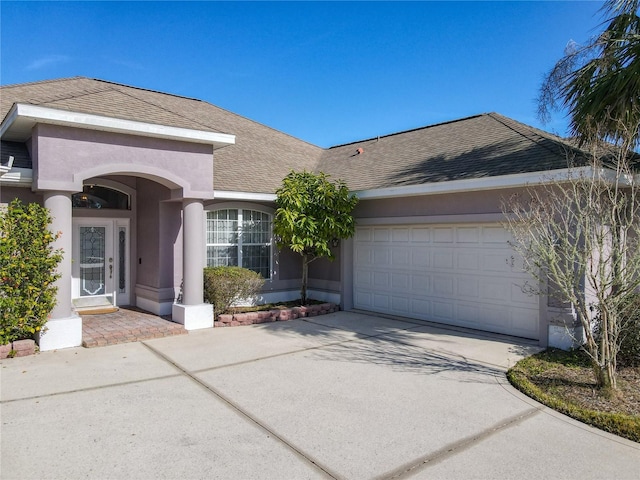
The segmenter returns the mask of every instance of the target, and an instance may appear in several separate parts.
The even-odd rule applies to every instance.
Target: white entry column
[[[213,305],[203,302],[204,291],[203,284],[203,270],[205,262],[205,243],[203,227],[204,210],[203,201],[196,199],[184,199],[183,204],[183,223],[182,227],[183,241],[183,287],[182,304],[175,303],[172,307],[172,315],[173,321],[183,324],[187,330],[213,327],[214,316]]]
[[[80,346],[82,342],[82,319],[73,311],[72,298],[72,208],[71,192],[65,192],[53,191],[44,193],[44,205],[50,212],[52,219],[50,228],[53,233],[61,232],[60,236],[53,245],[54,249],[61,249],[63,253],[63,258],[57,269],[60,277],[55,283],[57,290],[57,302],[46,325],[46,331],[39,335],[38,342],[41,351]]]

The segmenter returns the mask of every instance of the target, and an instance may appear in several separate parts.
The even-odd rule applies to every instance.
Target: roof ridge
[[[30,82],[22,83],[17,83],[5,85],[0,85],[0,88],[10,88],[27,86],[59,82],[64,81],[83,79],[87,79],[87,77],[79,76],[75,76],[73,77],[64,77],[55,79],[51,79],[39,80]]]
[[[204,123],[197,119],[191,118],[187,116],[171,110],[155,102],[152,102],[146,99],[139,98],[133,95],[128,92],[118,89],[113,89],[127,96],[127,97],[134,98],[137,100],[160,109],[171,114],[176,116],[193,122],[203,127],[208,129],[212,127]],[[195,99],[193,98],[176,96],[176,97],[191,100],[202,102],[201,100]],[[220,133],[230,133],[228,132],[224,132],[216,127],[215,129]],[[162,93],[151,90],[146,90],[155,93]],[[131,87],[122,85],[127,88],[138,88],[136,87]]]
[[[298,141],[321,150],[328,150],[328,148],[321,147],[306,140],[300,138],[288,133],[265,124],[261,122],[257,121],[245,116],[231,111],[223,107],[214,104],[203,99],[202,102],[206,103],[225,112],[234,116],[251,122],[255,124],[273,131]]]
[[[148,88],[135,86],[107,80],[95,78],[83,77],[78,78],[82,78],[111,85],[149,92],[179,98],[195,101],[202,102],[206,102],[202,100],[194,97],[190,97],[162,91]]]
[[[436,127],[459,122],[465,121],[484,116],[491,115],[487,113],[481,113],[457,119],[450,120],[406,130],[396,132],[360,140],[332,146],[326,149],[327,150],[333,149],[365,142],[369,142],[375,140],[383,138],[395,136]]]
[[[206,100],[174,94],[146,88],[133,86],[105,80],[92,78],[91,80],[102,82],[122,87],[166,95],[178,98],[196,101],[211,106],[234,116],[251,122],[255,124],[289,137],[306,144],[323,150],[325,149],[309,142],[282,131],[274,128],[262,123],[219,106],[212,103]],[[196,119],[186,117],[181,115],[182,117],[203,125],[201,122]],[[142,100],[160,108],[164,108],[154,103]],[[165,110],[175,114],[176,113],[166,109]]]
[[[488,116],[519,135],[537,144],[552,153],[558,154],[538,139],[533,137],[535,136],[549,140],[558,144],[564,148],[569,149],[575,152],[585,153],[584,151],[571,144],[559,136],[536,128],[514,119],[507,117],[495,112],[490,112]],[[508,123],[512,122],[520,126],[525,128],[531,132],[528,134]]]

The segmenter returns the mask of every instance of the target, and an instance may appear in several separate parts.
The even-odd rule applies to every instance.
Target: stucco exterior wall
[[[17,198],[26,203],[37,203],[43,206],[43,199],[42,195],[32,192],[29,188],[13,187],[3,185],[0,190],[0,205],[5,205]]]
[[[501,189],[499,190],[463,192],[458,193],[416,196],[397,198],[366,200],[360,201],[355,210],[354,215],[356,219],[388,217],[423,216],[458,215],[502,214],[501,203],[519,190],[513,189]]]
[[[137,198],[138,196],[137,209],[138,229],[140,233],[137,238],[137,283],[158,289],[161,285],[160,275],[161,267],[159,255],[161,242],[160,233],[160,202],[170,198],[170,192],[167,188],[145,179],[138,179]]]
[[[213,151],[210,145],[196,144],[163,139],[143,137],[52,125],[38,124],[34,130],[32,145],[32,156],[37,177],[34,182],[35,189],[55,189],[71,191],[79,191],[82,187],[82,181],[88,178],[107,174],[116,175],[122,172],[154,180],[170,188],[182,188],[185,197],[208,198],[213,195]]]

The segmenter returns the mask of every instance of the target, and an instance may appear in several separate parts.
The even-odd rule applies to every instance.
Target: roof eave
[[[0,126],[0,138],[12,141],[25,141],[30,137],[32,128],[38,123],[52,124],[117,133],[167,139],[212,145],[214,150],[229,145],[235,144],[235,135],[148,123],[98,115],[56,109],[29,104],[15,103]]]
[[[219,200],[233,200],[256,201],[261,201],[272,202],[276,200],[277,196],[275,193],[268,193],[246,192],[234,191],[214,190],[214,199]]]
[[[591,166],[578,168],[543,171],[469,179],[456,180],[415,185],[398,186],[373,189],[357,190],[353,192],[360,200],[371,199],[379,199],[399,197],[417,196],[487,190],[528,187],[556,182],[565,182],[583,175],[593,176]]]

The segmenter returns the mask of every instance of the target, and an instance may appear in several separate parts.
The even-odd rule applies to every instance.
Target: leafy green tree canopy
[[[325,257],[332,260],[335,256],[330,247],[335,240],[349,238],[355,234],[355,222],[352,213],[359,199],[350,194],[343,181],[331,182],[329,176],[323,173],[299,172],[291,171],[285,178],[281,187],[276,191],[277,197],[276,202],[277,208],[274,221],[274,232],[279,248],[287,247],[301,255],[303,260],[302,289],[302,302],[306,302],[306,292],[308,264],[315,259]]]

